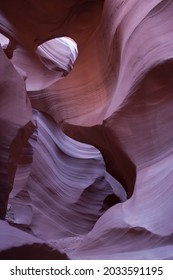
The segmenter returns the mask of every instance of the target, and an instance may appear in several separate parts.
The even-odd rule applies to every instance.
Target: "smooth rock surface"
[[[25,246],[31,246],[31,257],[36,248],[32,244],[37,243],[44,244],[42,248],[38,248],[38,256],[50,246],[67,254],[70,259],[173,259],[173,141],[172,123],[173,119],[173,28],[173,0],[131,1],[116,0],[94,1],[82,0],[64,1],[48,0],[36,1],[2,0],[0,15],[0,98],[0,218],[7,220],[0,223],[0,254],[6,258],[23,256]],[[54,254],[55,259],[63,258],[67,256]],[[15,251],[16,246],[22,248]],[[48,254],[47,258],[54,257]]]

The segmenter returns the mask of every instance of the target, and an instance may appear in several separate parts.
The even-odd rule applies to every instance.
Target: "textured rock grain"
[[[78,0],[68,1],[44,0],[40,1],[2,0],[0,18],[0,85],[0,218],[9,220],[11,227],[5,221],[0,223],[0,252],[12,250],[18,246],[31,246],[36,238],[44,245],[48,244],[66,253],[72,259],[173,259],[173,144],[172,124],[173,120],[173,28],[173,0],[131,1],[115,0],[96,1]],[[22,256],[23,248],[15,254]]]

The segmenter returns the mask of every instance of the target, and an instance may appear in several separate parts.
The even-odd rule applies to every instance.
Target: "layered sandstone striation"
[[[111,0],[99,1],[78,0],[68,1],[45,0],[39,1],[5,0],[1,2],[0,19],[0,132],[0,219],[0,259],[21,258],[26,259],[25,250],[29,250],[31,259],[37,253],[37,258],[68,259],[173,259],[173,202],[173,135],[172,130],[173,112],[172,108],[173,104],[173,35],[172,24],[173,0],[136,1]]]

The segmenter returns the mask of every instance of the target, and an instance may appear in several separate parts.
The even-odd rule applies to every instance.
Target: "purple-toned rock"
[[[173,112],[173,99],[172,95],[173,81],[173,28],[173,1],[117,0],[94,1],[84,0],[63,1],[49,0],[35,1],[29,0],[24,3],[20,0],[16,1],[3,0],[1,4],[0,21],[0,98],[0,218],[7,220],[0,223],[0,253],[2,258],[7,259],[13,256],[25,258],[24,249],[29,250],[31,259],[36,252],[38,257],[45,256],[52,246],[56,249],[55,254],[51,252],[48,258],[64,258],[58,251],[63,251],[72,259],[173,259],[173,201],[173,134],[172,130]],[[35,245],[41,243],[37,251]],[[23,242],[19,240],[18,233]]]

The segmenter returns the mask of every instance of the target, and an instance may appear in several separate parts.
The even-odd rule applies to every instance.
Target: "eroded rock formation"
[[[173,0],[131,1],[116,0],[94,1],[82,0],[65,1],[45,0],[39,1],[5,0],[1,2],[0,21],[0,96],[0,216],[2,220],[0,224],[0,258],[25,258],[25,248],[31,252],[30,258],[38,251],[38,257],[57,259],[65,258],[80,259],[173,259],[173,208],[172,204],[173,194],[173,135],[172,131],[173,109],[173,76],[173,35],[172,24]]]

